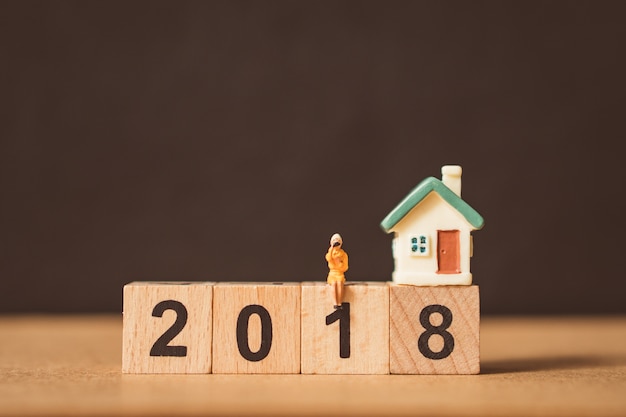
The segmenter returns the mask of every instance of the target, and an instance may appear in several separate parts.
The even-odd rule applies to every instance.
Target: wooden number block
[[[213,283],[155,282],[135,282],[124,286],[123,345],[122,372],[127,373],[211,373],[211,368]]]
[[[395,374],[478,374],[480,370],[479,355],[479,286],[439,286],[435,287],[409,286],[390,284],[390,373]]]
[[[320,282],[312,283],[302,283],[302,374],[389,374],[389,288],[386,283],[364,282],[351,282],[345,284],[342,310],[334,310],[330,286]]]
[[[220,283],[214,287],[214,305],[215,313],[213,345],[213,373],[300,373],[300,283]]]

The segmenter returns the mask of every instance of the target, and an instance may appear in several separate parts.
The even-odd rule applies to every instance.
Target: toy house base
[[[455,285],[472,285],[472,273],[447,274],[425,273],[402,271],[394,271],[392,274],[392,279],[394,284],[403,284],[421,286],[432,286]]]

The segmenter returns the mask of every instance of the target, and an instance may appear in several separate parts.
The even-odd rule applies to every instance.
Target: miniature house
[[[470,260],[473,250],[471,231],[483,228],[484,219],[461,198],[461,166],[442,166],[442,180],[431,177],[425,179],[412,190],[387,216],[381,223],[382,229],[388,233],[394,232],[392,247],[395,267],[392,277],[395,283],[427,286],[446,285],[469,285],[473,282],[470,270]]]

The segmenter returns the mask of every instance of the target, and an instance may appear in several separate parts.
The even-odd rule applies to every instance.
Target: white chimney
[[[442,167],[441,171],[442,175],[442,182],[451,190],[461,198],[461,185],[462,167],[458,165],[447,165]]]

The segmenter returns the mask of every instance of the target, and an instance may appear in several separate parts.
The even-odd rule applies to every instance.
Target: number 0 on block
[[[300,283],[217,283],[214,289],[213,373],[300,373]]]

